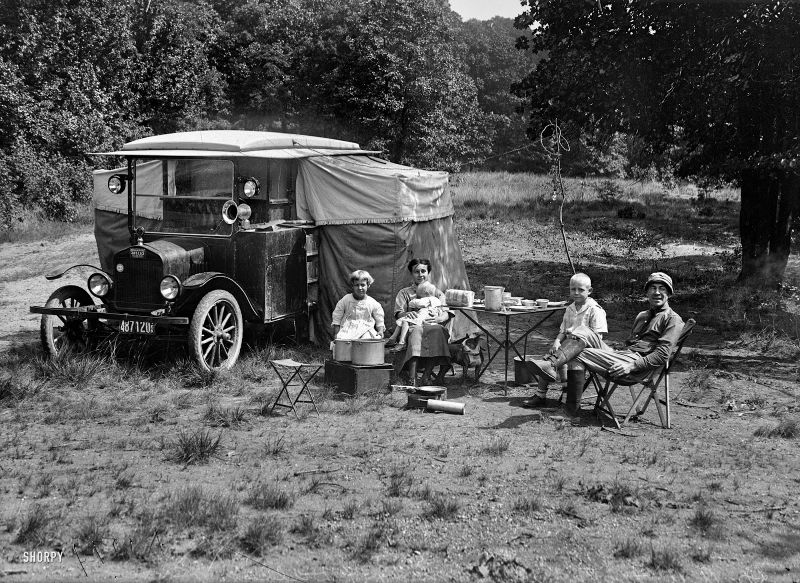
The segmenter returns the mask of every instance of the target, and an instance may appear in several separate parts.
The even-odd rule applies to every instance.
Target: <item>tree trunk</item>
[[[742,268],[738,278],[739,282],[757,287],[773,288],[781,285],[790,250],[792,218],[797,214],[800,201],[800,176],[796,173],[777,172],[765,170],[748,170],[743,173],[741,183],[740,234],[742,246]]]

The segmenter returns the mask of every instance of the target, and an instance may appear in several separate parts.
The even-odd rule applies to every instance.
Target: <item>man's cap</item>
[[[654,283],[660,283],[666,286],[670,295],[674,295],[673,289],[673,285],[672,278],[665,273],[661,272],[655,272],[650,274],[644,287],[645,292],[649,286]]]

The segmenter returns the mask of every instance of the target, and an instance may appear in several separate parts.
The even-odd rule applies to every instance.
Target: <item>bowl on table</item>
[[[536,300],[536,307],[539,309],[543,309],[548,307],[549,301],[550,300],[546,299],[541,298]]]
[[[524,299],[522,300],[521,301],[521,305],[525,307],[535,307],[537,303],[533,300],[528,299]]]

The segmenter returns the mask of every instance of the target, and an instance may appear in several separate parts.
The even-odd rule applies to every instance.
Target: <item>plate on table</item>
[[[552,302],[548,302],[548,308],[561,307],[565,306],[567,303],[567,301],[554,301],[556,302],[550,301]]]
[[[535,306],[512,305],[508,307],[513,311],[518,311],[525,312],[534,311],[538,308]]]

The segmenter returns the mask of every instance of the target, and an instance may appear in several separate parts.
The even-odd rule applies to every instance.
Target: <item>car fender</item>
[[[232,294],[239,304],[245,320],[258,320],[262,317],[245,291],[231,278],[220,272],[204,272],[191,275],[182,282],[184,293],[178,308],[198,303],[203,296],[212,290],[219,289],[227,291]]]
[[[88,264],[78,264],[67,267],[61,267],[45,275],[45,279],[52,281],[58,279],[62,277],[68,272],[73,269],[84,268],[90,268],[98,272],[104,273],[110,276],[109,274],[99,267]]]

